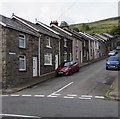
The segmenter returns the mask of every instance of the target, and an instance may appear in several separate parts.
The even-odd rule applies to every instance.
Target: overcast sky
[[[44,23],[49,25],[49,24],[52,20],[56,20],[60,23],[61,21],[65,21],[69,24],[82,23],[92,22],[104,19],[118,16],[118,1],[120,0],[0,0],[0,14],[5,15],[3,16],[11,17],[12,13],[13,13],[16,15],[32,22],[35,22],[36,17],[39,21],[40,21]]]

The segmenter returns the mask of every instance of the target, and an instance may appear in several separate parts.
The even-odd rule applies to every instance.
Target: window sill
[[[27,70],[25,69],[19,69],[19,72],[25,72]]]
[[[43,64],[46,66],[52,66],[52,64]]]
[[[26,49],[26,47],[19,47],[19,49]]]
[[[45,46],[48,48],[53,48],[50,46]]]

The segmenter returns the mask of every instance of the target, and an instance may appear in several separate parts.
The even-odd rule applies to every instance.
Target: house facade
[[[26,82],[27,80],[31,80],[34,74],[33,73],[33,58],[37,56],[38,56],[38,45],[39,39],[36,33],[27,29],[26,27],[9,18],[2,16],[0,16],[2,21],[0,22],[1,28],[0,32],[1,31],[2,53],[2,63],[1,67],[2,71],[2,84],[3,88],[7,88],[23,82]],[[38,68],[37,66],[36,68]]]
[[[73,60],[79,63],[79,64],[83,63],[83,55],[82,42],[83,42],[82,38],[79,34],[79,33],[74,30],[64,28],[66,29],[63,29],[71,33],[73,38],[72,47],[73,56]]]
[[[60,46],[59,44],[60,48],[60,63],[67,61],[69,61],[73,60],[73,58],[72,45],[73,39],[72,34],[68,32],[56,25],[56,23],[52,22],[50,28],[51,28],[57,32],[59,33],[60,41]]]
[[[1,25],[0,30],[2,46],[0,54],[2,55],[1,63],[2,75],[2,84],[3,88],[8,88],[14,86],[18,84],[27,82],[28,81],[33,80],[49,73],[54,72],[56,66],[58,66],[59,60],[59,36],[58,36],[49,29],[47,29],[39,24],[34,24],[27,21],[14,15],[12,18],[8,18],[0,15],[1,19],[0,25]]]

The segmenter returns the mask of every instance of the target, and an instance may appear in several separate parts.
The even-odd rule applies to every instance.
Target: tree
[[[90,30],[89,25],[88,25],[84,23],[83,23],[81,27],[81,30],[82,32]]]
[[[76,31],[79,32],[79,29],[76,27],[75,27],[72,29]]]
[[[119,25],[116,27],[115,25],[111,31],[111,34],[116,35],[120,35],[120,25]]]

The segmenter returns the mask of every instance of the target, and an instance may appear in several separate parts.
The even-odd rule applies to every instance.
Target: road
[[[2,103],[3,107],[2,112],[4,114],[25,115],[43,117],[118,117],[118,102],[116,101],[108,100],[104,98],[106,90],[118,76],[118,71],[106,71],[105,68],[105,60],[103,60],[98,62],[84,67],[80,69],[80,71],[70,76],[57,77],[53,79],[51,79],[33,87],[29,88],[17,93],[9,95],[3,95],[2,98]]]

